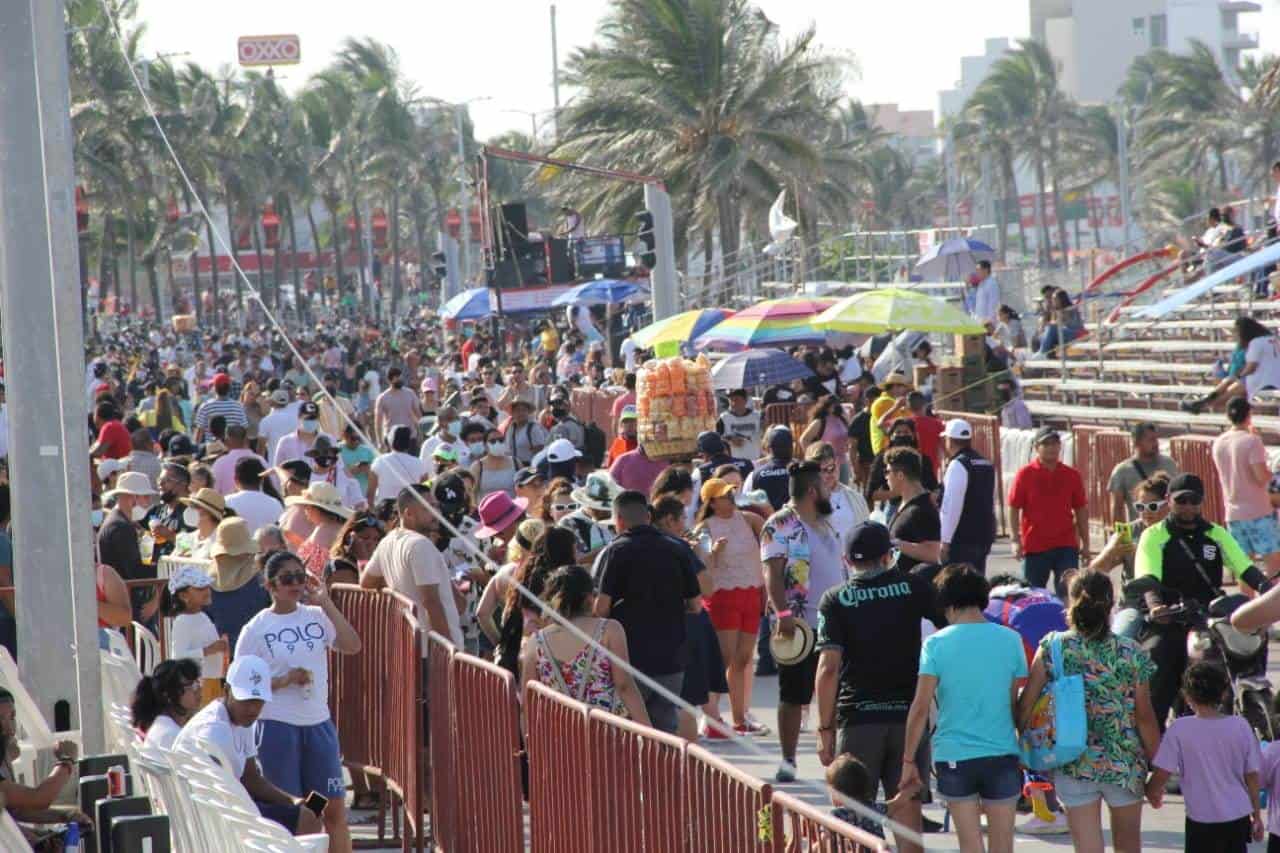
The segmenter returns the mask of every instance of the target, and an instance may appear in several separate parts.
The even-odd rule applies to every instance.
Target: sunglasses
[[[576,511],[580,505],[574,501],[570,503],[553,503],[552,506],[553,511],[562,512],[569,512]]]
[[[286,586],[289,585],[300,585],[305,584],[307,575],[303,572],[289,572],[278,574],[273,581],[278,585]]]
[[[337,461],[337,457],[314,457],[316,464],[322,467],[327,467],[335,465]]]
[[[833,474],[838,472],[838,466],[832,465],[823,465],[820,469],[823,474]]]
[[[1160,509],[1164,502],[1162,501],[1152,501],[1150,502],[1134,502],[1133,506],[1135,511],[1142,512],[1156,512]]]
[[[1187,505],[1198,506],[1202,504],[1203,500],[1203,496],[1192,493],[1179,495],[1173,498],[1174,503],[1178,505]]]
[[[197,693],[201,688],[201,682],[197,681],[192,681],[184,684],[182,687],[180,692],[196,691]]]

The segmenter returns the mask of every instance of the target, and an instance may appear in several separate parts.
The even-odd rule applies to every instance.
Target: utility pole
[[[9,468],[13,492],[12,524],[21,566],[15,575],[20,673],[42,713],[55,729],[81,729],[85,754],[101,753],[104,743],[96,601],[91,543],[85,396],[83,384],[83,344],[75,216],[69,83],[63,0],[5,0],[0,18],[0,188],[0,281],[6,378],[11,399]]]
[[[463,288],[468,287],[470,283],[470,263],[471,247],[469,207],[469,192],[463,116],[464,105],[456,104],[455,111],[459,166],[461,170],[460,183],[460,205],[462,252],[461,267]]]
[[[674,249],[674,231],[670,196],[660,184],[646,183],[644,187],[644,206],[653,216],[654,250],[657,261],[656,267],[651,272],[651,287],[654,321],[664,319],[677,313],[677,284]]]
[[[551,42],[553,66],[552,73],[554,116],[554,130],[555,140],[558,144],[559,137],[560,97],[556,13],[556,6],[552,2],[550,9]]]

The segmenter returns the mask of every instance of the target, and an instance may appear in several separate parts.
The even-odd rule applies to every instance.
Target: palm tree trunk
[[[162,318],[160,287],[156,266],[156,258],[153,254],[144,259],[144,266],[151,292],[152,304],[154,312],[155,321],[160,322]]]
[[[254,222],[250,227],[251,236],[257,263],[257,286],[261,303],[264,307],[268,307],[273,310],[278,307],[278,300],[272,293],[266,282],[265,267],[262,238],[258,223]]]
[[[1019,240],[1021,252],[1025,255],[1027,250],[1027,242],[1025,228],[1022,222],[1020,200],[1012,156],[1006,152],[1001,158],[1001,170],[1007,194],[1005,200],[1005,209],[1001,216],[1007,215],[1009,206],[1012,205],[1015,212],[1014,217],[1018,227]]]
[[[291,271],[295,295],[295,304],[300,322],[304,324],[308,323],[310,315],[309,306],[309,298],[303,291],[302,275],[300,269],[296,229],[295,212],[292,206],[292,196],[285,195],[283,199],[287,213],[287,220],[289,235],[289,249],[291,257]]]
[[[325,266],[322,261],[322,254],[318,228],[310,205],[306,205],[306,213],[309,227],[312,237],[314,254],[317,262],[318,279],[317,283],[320,294],[321,306],[327,306],[327,296],[324,284]]]
[[[209,218],[206,222],[206,231],[211,263],[211,280],[210,289],[213,317],[220,331],[224,328],[224,318],[220,303],[219,286],[218,251],[213,222]]]
[[[393,184],[390,195],[390,238],[392,275],[391,315],[390,319],[393,323],[398,314],[399,305],[402,295],[402,284],[400,268],[399,219],[399,195],[397,187]]]
[[[1218,167],[1220,190],[1224,192],[1228,191],[1228,179],[1226,159],[1226,154],[1223,146],[1215,146],[1215,151]]]
[[[197,328],[201,327],[202,321],[201,289],[199,269],[198,237],[195,247],[190,254],[189,265],[192,278],[192,311],[194,315]],[[183,195],[185,211],[189,217],[192,213],[192,203],[190,193],[184,182],[181,189]]]
[[[1069,245],[1067,237],[1066,225],[1062,213],[1062,208],[1060,188],[1060,177],[1057,160],[1056,151],[1051,148],[1050,155],[1050,164],[1051,174],[1053,178],[1052,197],[1057,223],[1058,238],[1063,256],[1064,267],[1066,265]]]
[[[369,285],[366,274],[367,261],[363,236],[363,224],[359,206],[358,196],[353,192],[351,199],[352,215],[355,226],[355,241],[357,249],[359,291],[358,303],[364,306],[367,310],[369,306]]]
[[[169,248],[164,249],[166,265],[167,277],[167,286],[170,293],[171,307],[176,313],[176,306],[177,292],[175,284],[175,277],[172,252]]]
[[[1050,238],[1044,202],[1044,197],[1046,193],[1046,181],[1045,166],[1042,156],[1036,155],[1034,160],[1037,183],[1037,193],[1035,201],[1035,206],[1040,245],[1038,255],[1046,265],[1051,258]]]
[[[736,256],[738,245],[738,232],[740,224],[737,207],[727,193],[720,195],[717,199],[717,208],[721,250],[724,257],[731,257]],[[727,274],[721,290],[720,297],[715,304],[727,305],[731,283]]]
[[[110,267],[110,260],[113,255],[112,246],[114,239],[114,219],[110,213],[104,213],[103,222],[102,239],[99,258],[99,304],[104,306],[113,280],[109,277]],[[118,296],[118,283],[117,285],[117,298]]]
[[[336,204],[328,205],[329,209],[331,225],[331,237],[330,241],[334,254],[335,263],[336,285],[335,295],[336,303],[340,308],[342,301],[344,286],[343,252],[341,238],[342,228]]]
[[[233,263],[231,272],[235,285],[236,299],[239,316],[239,322],[242,330],[246,321],[242,277],[235,270],[239,266],[238,245],[238,236],[235,226],[232,197],[228,186],[226,194],[226,212],[229,249]]]
[[[126,227],[128,262],[130,305],[132,311],[138,312],[137,287],[137,258],[135,240],[135,229],[131,211],[126,207]]]
[[[713,255],[713,230],[709,227],[702,228],[703,260],[704,265],[702,290],[705,296],[712,296],[707,292],[711,286],[713,275],[712,271]]]
[[[418,286],[419,290],[425,291],[426,273],[428,258],[426,240],[426,227],[425,218],[416,204],[413,209],[413,222],[419,260],[418,265]],[[417,298],[422,299],[421,295]]]

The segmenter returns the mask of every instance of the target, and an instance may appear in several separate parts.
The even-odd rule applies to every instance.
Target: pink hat
[[[487,495],[479,504],[479,514],[482,526],[474,531],[474,536],[478,539],[490,538],[513,524],[527,510],[528,500],[522,497],[514,499],[505,492],[499,491]]]
[[[435,376],[430,375],[423,378],[420,388],[420,392],[424,393],[428,391],[434,392],[438,392],[439,388],[439,379]]]

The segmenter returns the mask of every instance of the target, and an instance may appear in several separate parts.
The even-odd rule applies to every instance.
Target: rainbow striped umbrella
[[[818,345],[826,342],[826,332],[813,326],[812,321],[814,317],[835,303],[834,299],[795,297],[764,301],[734,314],[698,337],[694,343],[697,348],[735,352],[743,349],[795,345]]]
[[[724,309],[696,309],[677,314],[650,324],[632,334],[631,338],[636,345],[643,349],[653,349],[659,357],[677,355],[682,344],[689,343],[734,313]]]

